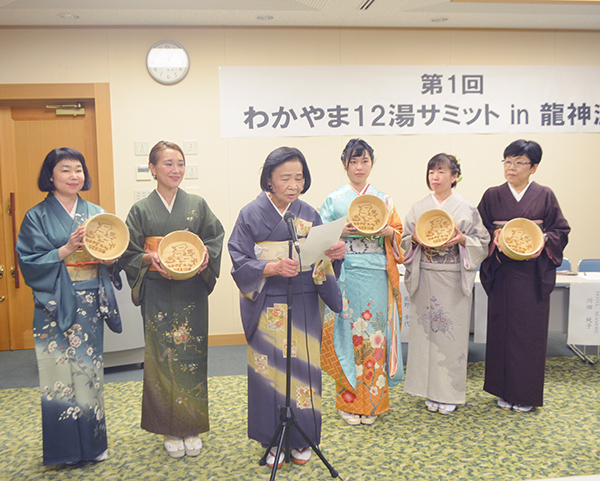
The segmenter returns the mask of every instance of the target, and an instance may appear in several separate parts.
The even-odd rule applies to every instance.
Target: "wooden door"
[[[92,181],[92,190],[80,193],[83,198],[100,205],[99,177],[108,178],[112,181],[112,164],[107,175],[106,168],[98,168],[98,140],[96,120],[96,108],[94,100],[87,99],[80,102],[85,109],[85,116],[57,116],[54,110],[45,108],[47,104],[57,104],[55,99],[44,99],[0,103],[0,187],[2,215],[0,215],[0,232],[3,236],[0,252],[0,265],[5,269],[0,281],[0,350],[30,349],[34,347],[32,332],[33,308],[33,297],[31,289],[25,284],[15,261],[13,240],[28,209],[41,201],[47,195],[37,189],[37,180],[42,163],[48,151],[60,147],[71,147],[83,153]],[[110,211],[114,209],[114,204],[106,207]]]

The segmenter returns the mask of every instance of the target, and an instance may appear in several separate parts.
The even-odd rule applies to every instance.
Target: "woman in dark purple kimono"
[[[484,390],[498,397],[499,407],[528,413],[535,406],[542,406],[549,315],[550,295],[555,286],[556,269],[561,263],[570,228],[562,213],[555,195],[550,189],[530,180],[530,176],[535,173],[541,160],[542,148],[534,141],[516,140],[504,150],[504,173],[507,183],[487,189],[478,207],[484,224],[489,230],[493,240],[490,244],[490,254],[481,266],[481,282],[488,295],[488,320]],[[538,224],[544,233],[545,245],[531,258],[524,261],[513,260],[502,253],[498,244],[498,236],[503,225],[510,220],[517,217],[527,218]]]
[[[241,210],[228,244],[233,265],[232,275],[241,292],[240,309],[248,346],[248,436],[267,447],[279,425],[280,415],[277,408],[286,404],[287,310],[287,295],[288,277],[293,279],[293,305],[291,363],[291,405],[299,425],[316,446],[320,441],[321,415],[320,397],[321,391],[320,350],[322,323],[319,307],[319,296],[335,312],[342,311],[342,299],[331,262],[302,267],[300,274],[298,260],[289,258],[288,242],[289,232],[283,215],[290,211],[295,217],[295,224],[301,244],[312,227],[322,224],[321,218],[315,209],[298,198],[310,187],[311,178],[304,156],[297,148],[281,147],[270,153],[263,166],[260,184],[262,191],[257,198]],[[312,449],[296,429],[290,431],[291,459],[298,464],[307,463]],[[344,257],[345,244],[341,240],[324,253],[333,261],[339,276],[339,260]],[[274,447],[265,459],[270,467],[274,466],[276,451]],[[278,465],[283,464],[283,456],[279,456]]]

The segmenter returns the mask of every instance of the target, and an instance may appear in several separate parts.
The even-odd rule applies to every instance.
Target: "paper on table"
[[[328,259],[324,252],[337,243],[340,239],[344,226],[348,221],[343,217],[338,220],[311,228],[305,242],[300,251],[301,255],[302,263],[305,266],[311,265],[321,259]]]
[[[590,272],[579,272],[578,277],[586,278],[592,280],[600,280],[600,272],[597,272],[594,271]]]

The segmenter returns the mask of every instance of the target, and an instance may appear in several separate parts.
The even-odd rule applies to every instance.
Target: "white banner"
[[[568,331],[567,344],[596,346],[600,345],[600,279],[583,282],[571,283],[570,289]]]
[[[221,134],[223,138],[301,136],[356,135],[524,133],[600,132],[600,67],[572,66],[357,66],[219,67],[221,119]]]

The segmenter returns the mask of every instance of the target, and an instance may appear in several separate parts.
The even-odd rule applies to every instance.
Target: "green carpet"
[[[482,391],[483,363],[469,364],[467,403],[450,416],[427,412],[422,400],[404,393],[401,385],[391,391],[391,410],[371,426],[348,427],[339,417],[335,408],[334,383],[324,374],[323,399],[323,435],[321,448],[326,458],[339,473],[342,480],[522,480],[600,474],[600,374],[598,365],[591,366],[571,358],[548,358],[544,406],[526,414],[496,408],[495,398]],[[263,452],[258,443],[248,440],[246,430],[246,378],[242,376],[209,378],[211,431],[202,435],[204,445],[201,455],[195,458],[170,459],[163,450],[160,437],[139,429],[142,382],[108,383],[105,388],[110,457],[106,462],[63,469],[42,467],[41,425],[38,389],[0,389],[0,480],[7,480],[98,480],[246,480],[269,479],[270,469],[257,463]],[[284,465],[277,473],[277,480],[319,480],[332,479],[322,462],[314,455],[306,466]]]

